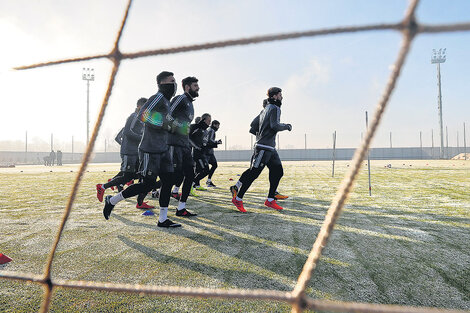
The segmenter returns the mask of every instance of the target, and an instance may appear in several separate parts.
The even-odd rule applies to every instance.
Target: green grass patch
[[[156,217],[141,216],[142,210],[135,209],[135,198],[120,202],[107,222],[102,215],[103,204],[96,199],[95,184],[105,182],[117,172],[118,164],[91,164],[83,179],[53,262],[52,278],[138,284],[192,287],[291,290],[294,286],[323,221],[326,212],[351,162],[336,162],[335,177],[331,177],[331,162],[284,162],[284,176],[278,189],[290,198],[279,202],[285,209],[279,213],[263,205],[269,185],[266,169],[246,194],[244,201],[248,213],[242,214],[231,204],[229,189],[249,163],[220,163],[213,180],[219,188],[199,192],[199,197],[190,197],[187,204],[189,209],[198,213],[198,217],[186,219],[175,216],[176,200],[170,201],[169,218],[183,224],[180,229],[161,229],[156,226]],[[310,296],[323,299],[466,309],[470,309],[470,162],[458,161],[372,161],[372,197],[368,191],[367,165],[363,170],[326,248],[307,291]],[[0,266],[0,270],[42,273],[66,204],[78,167],[70,166],[50,168],[35,166],[0,169],[0,251],[13,259],[10,263]],[[51,306],[53,312],[290,312],[290,305],[278,302],[147,296],[122,293],[56,289]],[[0,280],[0,312],[31,312],[39,309],[43,291],[39,285]],[[158,205],[158,201],[148,198],[150,204]]]

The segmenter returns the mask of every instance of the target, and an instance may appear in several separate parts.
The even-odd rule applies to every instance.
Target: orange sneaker
[[[148,205],[147,202],[142,202],[142,204],[141,205],[137,204],[136,203],[136,208],[141,209],[153,209],[156,207]]]
[[[280,193],[276,191],[274,197],[277,200],[283,200],[288,198],[288,196],[280,194]]]
[[[100,202],[103,202],[103,198],[105,191],[105,190],[102,186],[102,184],[97,184],[96,187],[97,197]]]
[[[283,208],[276,203],[276,200],[270,201],[266,200],[264,204],[265,204],[265,206],[278,210],[283,210]]]
[[[232,195],[232,198],[235,198],[236,197],[238,193],[238,189],[236,185],[232,185],[234,186],[230,186],[230,190]]]
[[[239,211],[244,213],[247,212],[244,208],[243,203],[243,201],[241,200],[237,200],[235,196],[233,199],[232,197],[232,203],[236,206]]]

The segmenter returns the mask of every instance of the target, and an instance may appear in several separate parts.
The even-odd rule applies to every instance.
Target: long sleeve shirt
[[[218,145],[218,144],[215,140],[215,129],[211,127],[210,127],[205,131],[203,139],[203,144],[206,150],[206,153],[209,154],[214,154],[214,147],[215,149]]]
[[[142,138],[139,147],[140,150],[149,153],[161,153],[168,150],[168,136],[169,124],[168,115],[170,102],[165,98],[161,92],[158,92],[150,98],[142,107],[138,114],[139,118],[144,124],[144,129]]]
[[[168,119],[170,120],[172,131],[169,136],[169,145],[179,146],[190,147],[189,136],[190,125],[194,117],[194,109],[192,101],[193,101],[192,97],[186,93],[181,95],[174,97],[171,102],[169,110],[169,115]]]
[[[257,138],[256,142],[255,147],[262,149],[270,150],[274,150],[276,145],[276,136],[279,131],[288,130],[290,127],[286,124],[280,123],[280,116],[281,112],[280,107],[274,104],[269,103],[260,114],[258,124],[258,130],[256,133]],[[252,124],[254,123],[256,124],[256,118],[252,123],[251,127],[256,126]]]
[[[208,127],[208,126],[202,119],[199,123],[190,125],[189,141],[193,149],[200,151],[204,150],[204,135],[205,131]]]
[[[143,131],[144,125],[138,118],[138,114],[134,112],[127,118],[126,123],[123,129],[122,135],[122,139],[120,151],[121,154],[130,155],[138,155],[138,147],[141,140]]]

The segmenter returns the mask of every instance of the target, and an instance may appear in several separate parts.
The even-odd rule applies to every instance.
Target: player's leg
[[[212,177],[214,173],[218,166],[217,161],[214,154],[210,154],[208,157],[208,161],[209,165],[211,165],[208,175],[208,179],[206,183],[208,187],[216,187],[216,186],[212,181]]]
[[[156,177],[153,175],[146,175],[140,183],[133,184],[121,192],[118,193],[114,196],[105,196],[105,206],[103,210],[103,213],[106,219],[109,219],[109,216],[115,205],[121,201],[143,193],[147,193],[155,187]]]
[[[265,202],[266,206],[273,208],[277,210],[282,210],[283,208],[276,203],[275,194],[280,181],[283,175],[283,169],[282,164],[277,152],[273,150],[273,153],[270,159],[267,163],[267,166],[269,170],[269,177],[270,187],[267,199]]]
[[[171,193],[171,197],[179,201],[181,197],[180,188],[180,187],[184,180],[184,174],[182,170],[178,170],[180,171],[174,173],[173,189],[172,189]]]
[[[155,173],[158,173],[160,166],[157,162],[159,162],[159,158],[152,154],[146,153],[139,150],[140,156],[140,164],[139,171],[142,177],[142,181],[136,184],[133,184],[121,192],[120,192],[114,196],[107,196],[105,199],[105,206],[103,210],[103,214],[107,220],[111,212],[116,204],[123,200],[143,193],[147,193],[156,187],[156,178]]]
[[[265,165],[266,164],[264,160],[270,156],[270,152],[265,150],[260,150],[256,149],[252,157],[252,161],[249,169],[244,172],[244,180],[235,197],[232,198],[232,203],[242,212],[246,212],[243,206],[243,198],[245,193],[251,185],[258,177],[261,173]]]
[[[159,200],[160,209],[160,213],[158,219],[157,226],[169,228],[170,227],[178,227],[182,224],[175,223],[170,220],[167,216],[168,212],[168,207],[170,199],[171,193],[171,188],[174,182],[173,173],[174,170],[173,165],[173,157],[174,147],[170,145],[170,151],[163,153],[159,154],[160,160],[159,176],[162,183]]]
[[[122,186],[120,189],[121,184],[119,184],[115,185],[116,179],[120,178],[120,177],[124,176],[128,162],[127,156],[123,154],[121,154],[121,163],[120,172],[115,175],[114,177],[109,180],[107,184],[98,184],[96,185],[97,197],[100,202],[104,201],[103,200],[104,193],[106,188],[112,188],[114,191],[114,186],[118,186],[118,192],[122,191]]]
[[[195,175],[195,164],[191,156],[189,149],[183,152],[183,171],[184,177],[182,190],[182,194],[180,199],[180,203],[182,202],[186,203],[186,201],[191,191]]]
[[[122,159],[120,171],[116,176],[114,176],[111,180],[104,184],[96,184],[97,198],[102,203],[104,194],[106,189],[111,188],[117,186],[123,185],[129,181],[137,177],[136,173],[139,165],[138,159],[138,155],[127,155],[121,154],[121,161]]]
[[[264,167],[265,166],[259,167],[253,167],[248,170],[247,175],[247,179],[245,183],[243,183],[236,197],[239,200],[241,200],[246,192],[254,181],[258,178],[262,171]]]
[[[123,175],[123,172],[121,171],[117,173],[114,177],[107,181],[109,182],[115,178]],[[119,192],[123,190],[123,188],[124,184],[120,184],[116,186],[118,191]],[[112,190],[114,190],[114,187],[111,187]]]
[[[245,193],[251,185],[254,180],[259,176],[262,170],[262,168],[251,168],[251,167],[245,171],[246,183],[242,184],[240,188],[232,199],[232,203],[236,206],[238,210],[242,212],[246,212],[243,205],[243,197]],[[232,196],[234,193],[232,190],[235,186],[231,186]]]
[[[191,152],[189,148],[181,148],[181,169],[183,173],[184,178],[183,183],[182,193],[180,199],[177,209],[176,215],[181,216],[188,217],[198,215],[191,212],[186,209],[186,202],[190,193],[191,188],[194,180],[194,164],[193,160],[191,156]]]
[[[199,153],[198,156],[196,163],[196,174],[194,180],[194,188],[197,190],[205,190],[207,189],[201,186],[200,187],[200,182],[203,178],[209,174],[209,165],[207,161],[206,155],[203,153]]]
[[[239,192],[242,186],[247,184],[251,185],[253,181],[253,172],[252,174],[253,169],[258,167],[261,165],[264,167],[265,162],[262,162],[263,158],[267,158],[265,154],[267,151],[258,149],[254,149],[251,159],[249,168],[243,172],[236,184],[230,187],[230,190],[232,194],[232,198],[235,198]],[[245,190],[249,188],[249,185]]]

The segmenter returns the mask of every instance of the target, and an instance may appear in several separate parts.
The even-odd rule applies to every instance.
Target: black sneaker
[[[160,227],[164,227],[168,228],[173,227],[179,227],[182,225],[180,224],[175,223],[168,219],[167,219],[163,222],[158,221],[157,226]]]
[[[197,216],[197,214],[196,213],[192,213],[189,211],[185,209],[181,209],[183,210],[176,210],[176,216],[190,217],[191,216]]]
[[[142,193],[138,195],[137,198],[137,205],[140,206],[143,204],[143,200],[144,201],[147,194],[146,193]]]
[[[230,190],[232,194],[232,198],[235,198],[237,196],[238,192],[238,187],[235,185],[234,185],[230,187]]]
[[[215,188],[217,186],[211,182],[206,182],[207,187],[211,187]]]
[[[110,200],[112,196],[110,195],[109,195],[105,197],[105,205],[103,209],[103,214],[106,220],[108,220],[111,213],[114,207],[115,206],[111,204]]]

